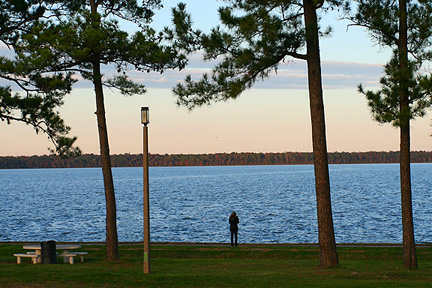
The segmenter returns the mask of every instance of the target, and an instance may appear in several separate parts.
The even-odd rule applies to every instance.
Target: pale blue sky
[[[142,128],[139,117],[140,106],[150,106],[150,153],[170,154],[177,153],[312,151],[309,107],[307,89],[306,66],[304,62],[297,61],[281,66],[277,75],[273,75],[270,80],[260,83],[242,95],[239,99],[195,109],[191,112],[177,107],[170,89],[188,73],[197,77],[211,67],[211,63],[202,63],[199,55],[195,55],[185,71],[168,71],[164,74],[131,72],[131,77],[147,86],[148,94],[139,96],[125,97],[106,89],[106,105],[111,153],[142,153]],[[389,51],[380,49],[372,43],[363,30],[357,27],[350,27],[347,32],[347,22],[334,20],[338,15],[325,15],[322,26],[329,24],[335,29],[332,37],[321,39],[321,46],[328,147],[328,151],[364,151],[399,150],[399,131],[390,125],[381,126],[372,121],[364,96],[357,93],[356,88],[361,82],[368,88],[375,88],[382,72],[382,65],[389,59]],[[96,126],[94,94],[88,83],[80,82],[71,95],[67,96],[60,113],[72,128],[72,134],[79,137],[78,143],[84,153],[100,153]],[[0,155],[23,155],[46,154],[49,143],[44,135],[36,135],[30,127],[17,123],[10,125],[0,123],[0,132],[4,141],[0,141]],[[223,1],[206,0],[202,1],[191,0],[185,1],[197,27],[205,31],[217,24],[217,8]],[[432,139],[429,135],[432,131],[430,116],[412,122],[412,150],[431,150]],[[169,26],[170,10],[178,1],[165,1],[165,8],[156,12],[155,27]]]

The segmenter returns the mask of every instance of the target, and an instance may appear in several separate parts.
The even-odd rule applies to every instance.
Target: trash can
[[[56,242],[52,240],[48,241],[41,242],[41,260],[42,264],[55,264],[57,263],[56,246]]]

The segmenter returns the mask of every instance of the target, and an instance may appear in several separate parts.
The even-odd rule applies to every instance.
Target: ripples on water
[[[229,238],[228,217],[234,209],[240,218],[240,242],[257,243],[317,243],[316,203],[314,185],[313,165],[297,166],[237,166],[215,167],[151,167],[150,175],[151,241],[176,242],[227,242]],[[105,241],[105,204],[101,168],[82,168],[78,169],[50,169],[0,170],[0,241],[38,241],[52,239],[59,241]],[[337,243],[402,243],[399,180],[399,166],[395,164],[364,164],[360,165],[330,165],[333,214]],[[142,241],[143,218],[142,205],[142,168],[113,168],[116,193],[119,241]],[[418,243],[432,243],[430,224],[432,220],[432,195],[431,190],[432,164],[412,164],[413,201],[416,239]]]

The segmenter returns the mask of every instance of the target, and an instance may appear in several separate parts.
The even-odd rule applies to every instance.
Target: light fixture
[[[148,123],[149,125],[149,107],[141,107],[141,123],[145,125],[145,127]]]

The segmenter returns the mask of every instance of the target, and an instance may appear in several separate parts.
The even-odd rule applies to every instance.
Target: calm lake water
[[[235,166],[213,167],[150,167],[150,193],[151,241],[176,242],[229,242],[229,230],[228,217],[234,209],[240,218],[239,241],[249,243],[314,243],[318,242],[313,165],[296,166]],[[46,169],[0,170],[0,241],[39,241],[52,239],[58,241],[105,241],[105,202],[101,168],[80,168],[76,169]],[[352,165],[330,165],[333,211],[336,239],[337,243],[402,243],[400,202],[399,164],[356,164]],[[113,168],[116,193],[119,241],[142,241],[143,236],[142,185],[142,168]],[[413,201],[416,243],[432,243],[432,164],[412,164]]]

